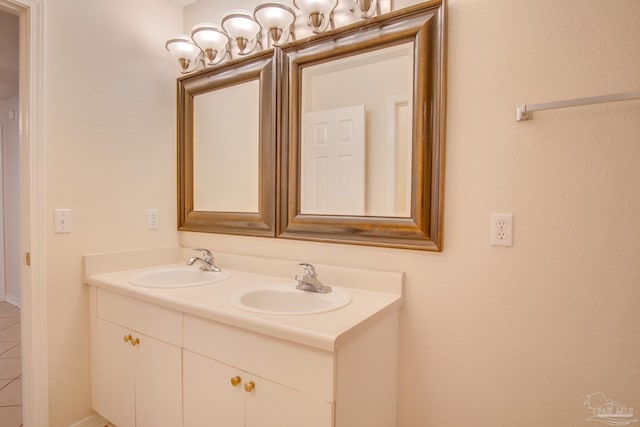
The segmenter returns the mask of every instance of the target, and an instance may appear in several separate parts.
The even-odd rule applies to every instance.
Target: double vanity
[[[398,333],[399,310],[403,301],[403,274],[395,272],[363,270],[325,265],[307,266],[294,261],[229,254],[215,254],[219,271],[208,271],[201,261],[189,267],[184,261],[192,255],[190,250],[176,249],[173,255],[153,258],[144,253],[85,256],[86,281],[90,285],[92,381],[92,409],[119,427],[135,426],[312,427],[393,427],[396,419]],[[141,259],[139,267],[129,259],[137,257]]]

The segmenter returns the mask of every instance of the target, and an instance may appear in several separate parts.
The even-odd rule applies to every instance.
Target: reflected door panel
[[[303,195],[302,200],[302,212],[310,214],[363,215],[365,211],[365,110],[363,105],[305,113],[302,156],[303,171],[302,180]]]
[[[282,71],[287,80],[282,86],[281,123],[281,153],[280,206],[277,235],[283,238],[437,251],[441,251],[445,105],[445,6],[441,0],[432,0],[324,34],[282,46]],[[342,194],[354,168],[350,157],[336,157],[332,162],[317,140],[331,140],[331,127],[310,124],[314,112],[338,109],[354,105],[364,105],[365,117],[364,185],[362,189],[364,207],[347,211],[338,203],[339,208],[330,208],[330,197]],[[351,132],[345,127],[344,134]]]
[[[302,88],[301,101],[303,122],[308,120],[308,115],[320,111],[338,111],[353,105],[362,105],[366,112],[364,151],[363,156],[365,173],[363,186],[359,187],[360,195],[350,194],[351,199],[367,201],[362,208],[322,209],[323,205],[311,210],[305,209],[304,199],[314,199],[314,194],[307,196],[308,187],[302,186],[302,197],[301,214],[311,214],[398,217],[408,217],[410,207],[404,198],[399,204],[397,197],[405,197],[410,194],[411,182],[406,180],[406,175],[411,173],[411,132],[406,132],[412,108],[413,68],[413,42],[400,44],[304,67],[302,71]],[[303,124],[302,152],[304,157],[308,137],[304,137],[308,131]],[[398,109],[403,105],[406,110],[403,123],[399,121]],[[303,160],[301,175],[303,180],[308,174]],[[327,138],[338,138],[340,130],[336,129]],[[396,151],[401,151],[409,156],[403,155],[401,164]],[[404,104],[392,104],[399,99],[404,100]],[[397,132],[398,127],[405,132]],[[344,132],[350,131],[345,127]]]

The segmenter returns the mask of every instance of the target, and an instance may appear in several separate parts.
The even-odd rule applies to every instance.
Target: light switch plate
[[[54,209],[54,229],[55,233],[71,233],[71,209]]]

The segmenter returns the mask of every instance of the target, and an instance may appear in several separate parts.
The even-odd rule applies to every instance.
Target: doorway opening
[[[17,426],[22,425],[22,387],[20,315],[21,297],[21,249],[20,162],[19,93],[19,16],[0,10],[0,425]]]
[[[16,268],[19,281],[18,290],[9,292],[17,293],[21,307],[19,336],[21,345],[22,422],[26,427],[49,425],[48,380],[46,277],[46,228],[44,194],[44,154],[42,133],[43,107],[43,73],[44,63],[43,40],[43,0],[0,0],[0,12],[10,15],[18,21],[18,58],[11,61],[18,66],[18,89],[17,106],[7,113],[7,117],[12,117],[17,124],[18,155],[10,164],[18,171],[13,173],[18,176],[17,196],[12,196],[10,207],[18,212],[19,225],[12,224],[10,231],[18,234],[16,248],[11,250],[12,261],[5,263],[5,274],[8,268]],[[4,165],[7,165],[7,132],[3,125]],[[6,181],[4,184],[4,222],[7,223],[7,214]],[[6,241],[8,227],[3,226]],[[4,169],[3,177],[9,176]]]

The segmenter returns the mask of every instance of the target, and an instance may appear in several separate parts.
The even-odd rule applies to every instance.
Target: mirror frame
[[[178,78],[177,85],[177,152],[178,177],[178,230],[242,235],[275,237],[276,231],[276,103],[277,99],[276,58],[277,53],[270,49],[250,57],[232,61],[210,70],[205,70]],[[259,158],[258,213],[199,211],[194,211],[194,110],[194,97],[216,90],[254,80],[259,79]]]
[[[282,76],[288,80],[282,86],[281,125],[283,130],[280,151],[281,160],[279,237],[293,239],[424,250],[441,251],[442,244],[445,120],[445,51],[445,18],[443,1],[431,1],[296,42],[282,48]],[[407,42],[414,42],[414,61],[411,202],[410,217],[348,216],[301,214],[301,107],[302,69],[306,67]]]

